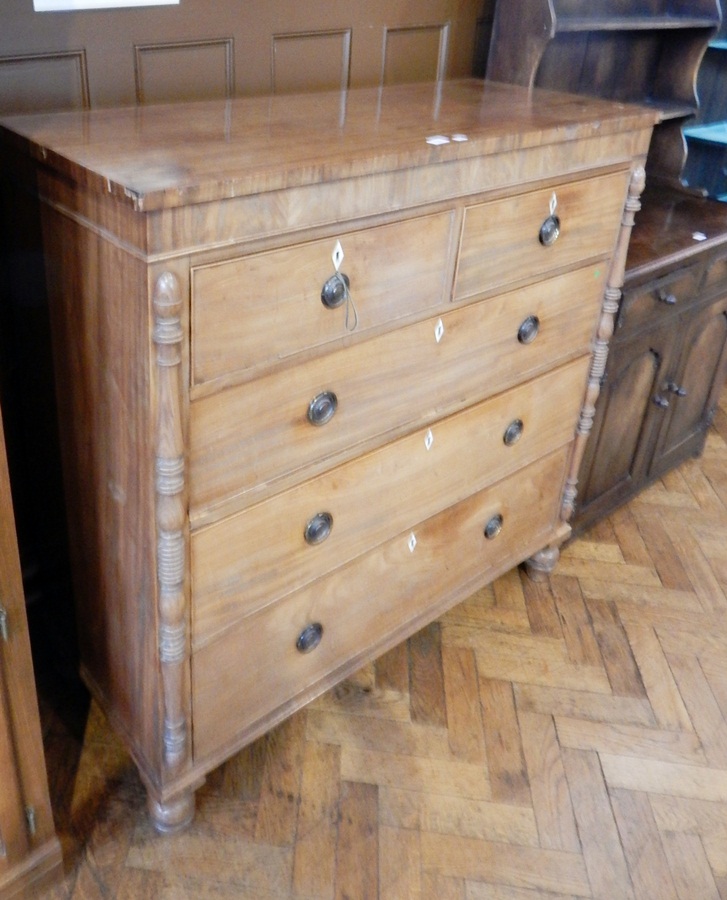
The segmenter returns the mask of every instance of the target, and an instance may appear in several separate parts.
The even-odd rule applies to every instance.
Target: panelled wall
[[[0,16],[0,114],[26,110],[160,102],[186,99],[338,88],[471,75],[479,24],[490,19],[494,0],[319,0],[303,3],[286,0],[182,0],[178,5],[121,9],[34,13],[32,0],[3,0]]]

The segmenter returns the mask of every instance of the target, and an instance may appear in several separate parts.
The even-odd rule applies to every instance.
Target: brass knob
[[[324,284],[321,291],[321,300],[324,306],[330,309],[334,309],[340,306],[345,302],[349,292],[350,284],[350,279],[345,273],[335,272]]]
[[[560,220],[558,216],[554,215],[550,215],[545,220],[541,226],[539,233],[539,240],[542,245],[547,247],[553,245],[559,237],[560,231]]]
[[[316,622],[308,625],[302,630],[296,641],[296,648],[299,652],[304,654],[313,650],[319,645],[322,638],[323,631],[323,627],[320,623]]]
[[[662,289],[658,291],[658,301],[667,305],[674,305],[677,303],[677,299],[675,295],[667,292]]]
[[[518,330],[518,341],[522,344],[529,344],[535,339],[539,331],[540,321],[538,317],[534,315],[530,315],[523,321]]]
[[[491,540],[498,536],[502,529],[504,520],[502,514],[493,515],[484,527],[484,535],[486,539]]]
[[[307,523],[305,528],[304,535],[305,541],[310,545],[320,544],[328,538],[331,532],[333,523],[333,518],[331,514],[327,512],[321,512],[312,517]]]
[[[687,396],[687,392],[685,388],[676,384],[675,382],[669,382],[666,386],[667,390],[672,393],[679,397],[683,397]]]
[[[522,434],[524,426],[522,420],[516,419],[509,424],[504,433],[503,438],[504,443],[508,446],[514,445],[520,438]]]
[[[324,425],[331,420],[336,412],[338,403],[337,397],[335,393],[331,391],[324,391],[315,396],[311,401],[308,407],[307,414],[308,421],[313,425],[318,426]]]
[[[666,410],[669,406],[669,401],[665,398],[659,395],[653,396],[653,402],[659,409]]]
[[[560,220],[556,213],[558,205],[557,195],[553,191],[549,204],[549,210],[550,214],[544,221],[540,228],[539,237],[540,243],[544,246],[550,246],[555,243],[559,236],[560,232]]]

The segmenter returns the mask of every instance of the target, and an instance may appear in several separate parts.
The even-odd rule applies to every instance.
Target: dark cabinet
[[[727,50],[719,0],[499,0],[494,19],[487,78],[594,95],[651,106],[658,116],[646,162],[646,188],[628,249],[623,289],[594,416],[579,472],[572,525],[576,534],[692,454],[700,453],[725,376],[727,331],[727,205],[704,196],[705,188],[719,194],[727,158],[714,162],[698,156],[692,136],[701,123],[724,113],[724,67]],[[701,190],[687,189],[687,182]]]
[[[721,205],[674,194],[669,204],[668,193],[644,208],[629,254],[632,265],[627,275],[593,426],[581,467],[574,527],[579,532],[684,460],[701,452],[727,372],[727,210]],[[664,254],[658,266],[644,253],[660,245]],[[670,254],[664,244],[673,245]],[[704,225],[708,233],[696,229]]]

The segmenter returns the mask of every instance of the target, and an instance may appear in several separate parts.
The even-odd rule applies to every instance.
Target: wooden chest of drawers
[[[609,103],[469,81],[294,97],[7,119],[2,127],[3,167],[20,195],[30,183],[41,201],[84,675],[131,750],[148,790],[151,815],[161,831],[184,826],[193,812],[193,792],[211,768],[358,666],[403,639],[484,583],[529,557],[547,571],[567,534],[578,463],[593,413],[653,120],[652,113]]]

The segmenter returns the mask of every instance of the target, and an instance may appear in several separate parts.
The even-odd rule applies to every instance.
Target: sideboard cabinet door
[[[591,520],[600,516],[600,510],[606,512],[632,494],[645,475],[665,416],[668,412],[669,397],[660,389],[674,359],[673,333],[668,327],[641,333],[630,340],[614,343],[610,353],[593,429],[583,462],[579,492],[579,512]]]
[[[679,320],[677,332],[681,338],[681,351],[673,371],[668,373],[663,385],[669,401],[669,414],[664,423],[649,471],[649,477],[656,477],[672,468],[687,456],[701,452],[708,427],[713,418],[719,393],[727,371],[727,295],[711,303],[698,312]]]

